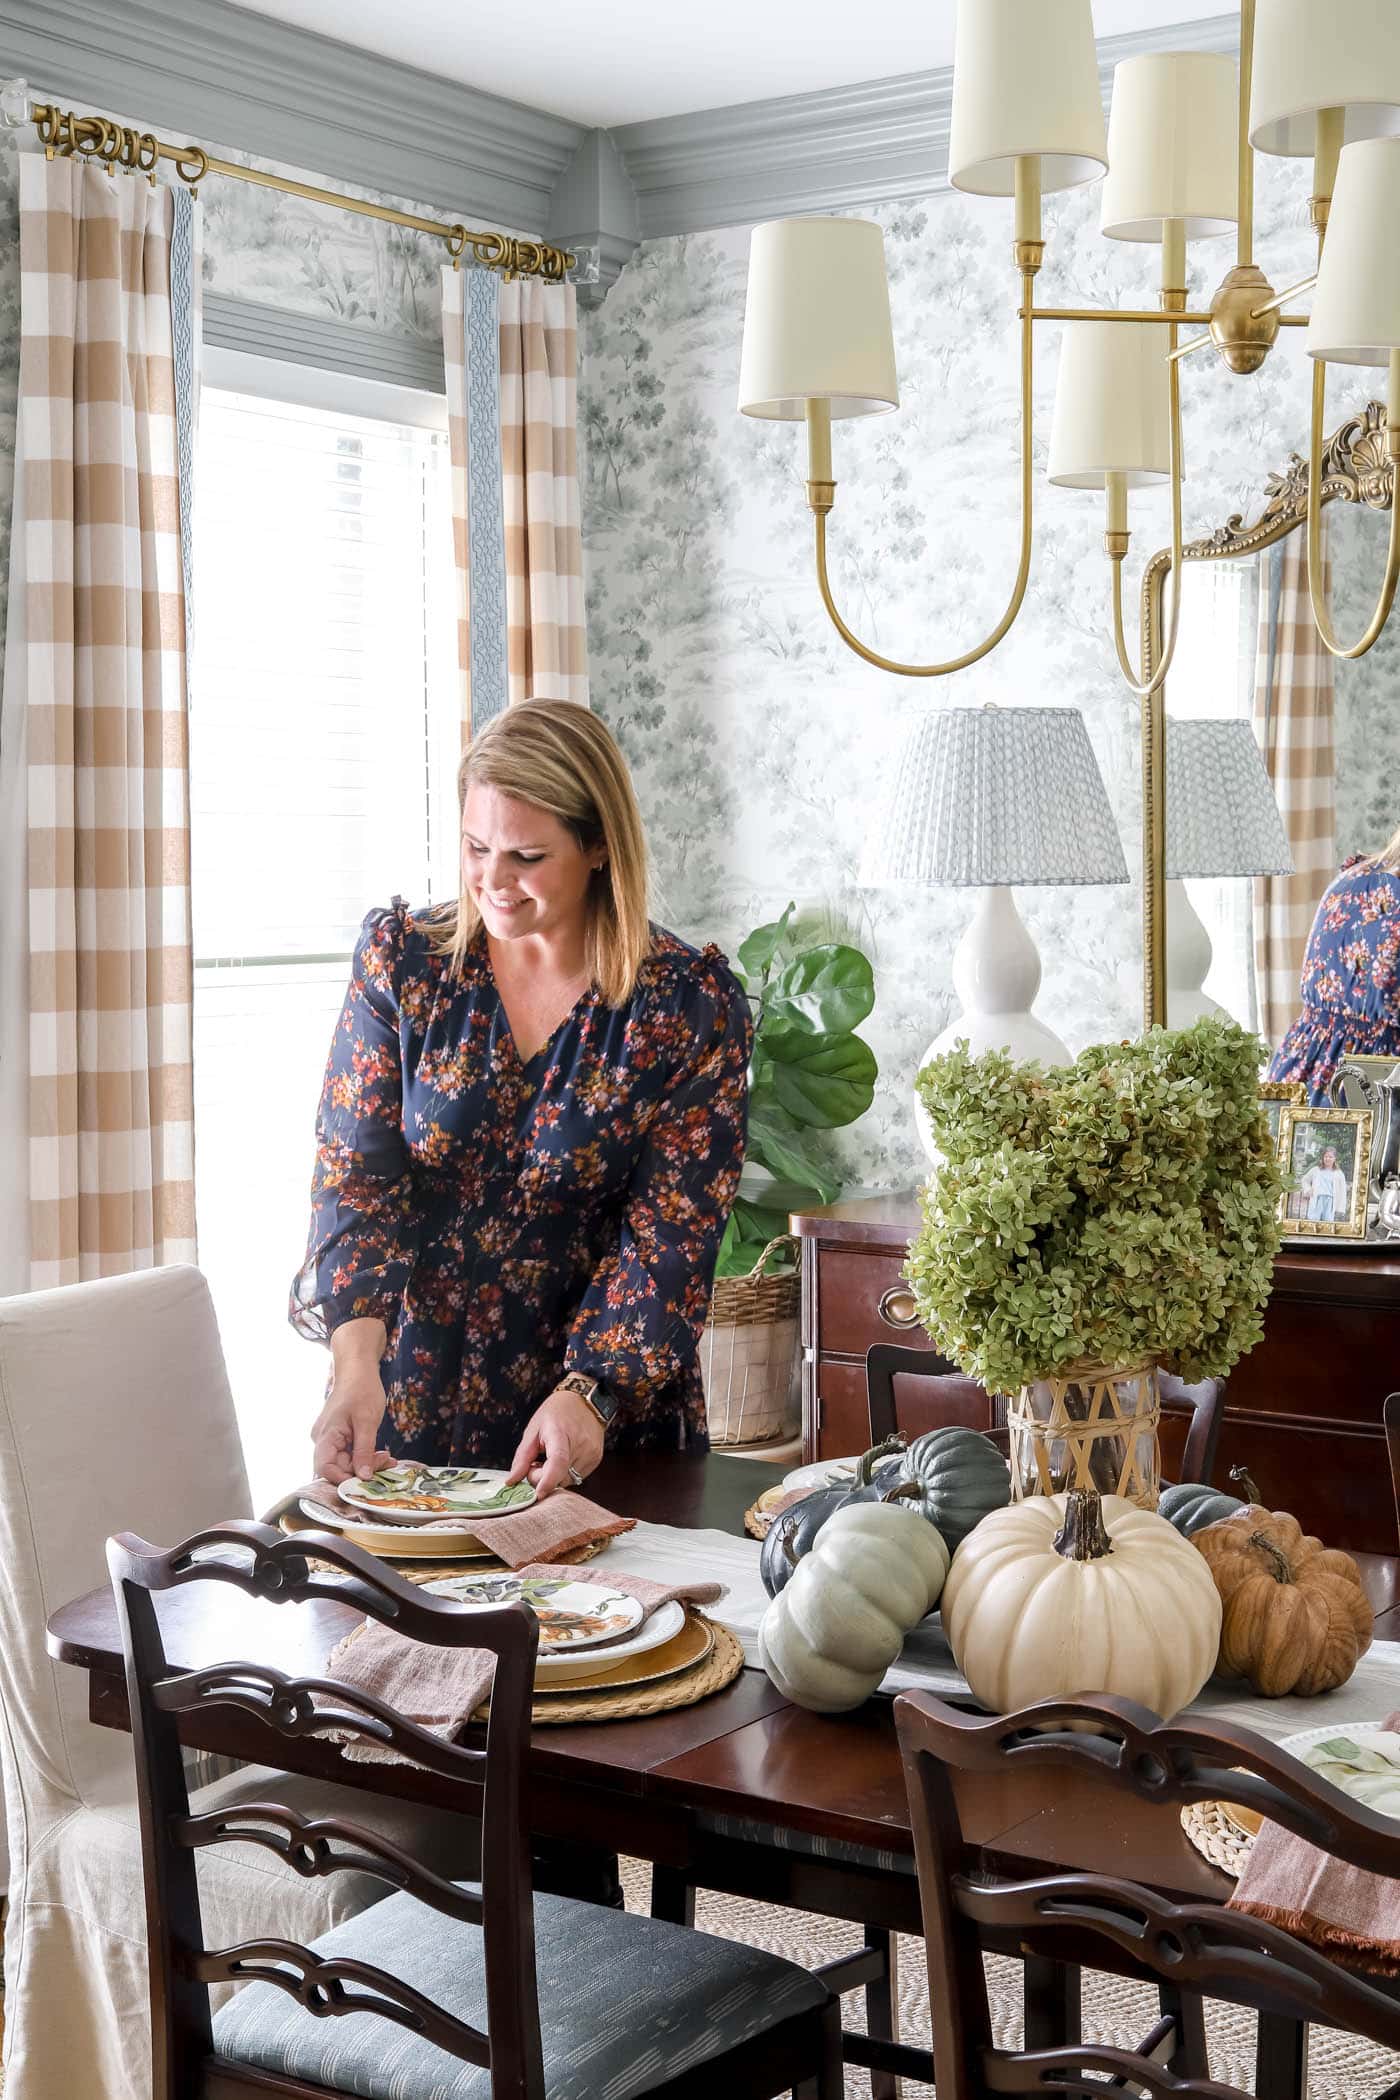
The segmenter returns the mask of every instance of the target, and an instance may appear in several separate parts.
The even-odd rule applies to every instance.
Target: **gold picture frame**
[[[1302,1081],[1261,1081],[1258,1089],[1260,1104],[1277,1153],[1280,1149],[1282,1112],[1284,1105],[1300,1106],[1306,1101],[1306,1089]]]
[[[1278,1154],[1288,1180],[1279,1210],[1286,1240],[1359,1239],[1365,1238],[1370,1182],[1373,1118],[1371,1110],[1334,1109],[1284,1103],[1282,1107]],[[1330,1169],[1324,1164],[1329,1149],[1334,1160]]]

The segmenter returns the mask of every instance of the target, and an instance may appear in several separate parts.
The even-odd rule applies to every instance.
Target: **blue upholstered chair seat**
[[[825,2002],[828,1993],[808,1972],[772,1955],[693,1930],[561,1897],[535,1896],[538,1987],[546,2088],[550,2100],[629,2100]],[[214,2017],[216,2056],[372,2100],[490,2100],[490,2074],[369,2013],[317,2018],[273,1984],[248,1984]],[[372,1962],[478,2030],[487,2026],[482,1935],[399,1893],[317,1939],[313,1952]]]

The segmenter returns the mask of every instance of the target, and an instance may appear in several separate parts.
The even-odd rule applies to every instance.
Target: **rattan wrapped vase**
[[[799,1424],[793,1378],[798,1344],[799,1277],[794,1269],[774,1275],[768,1271],[780,1258],[792,1262],[797,1246],[791,1238],[781,1237],[769,1243],[748,1276],[719,1278],[714,1286],[709,1319],[701,1340],[700,1353],[710,1437],[714,1445],[735,1445],[761,1442],[792,1435]]]
[[[1145,1509],[1156,1510],[1160,1486],[1159,1428],[1160,1410],[1157,1369],[1152,1364],[1118,1369],[1077,1363],[1060,1374],[1033,1381],[1007,1404],[1013,1500],[1083,1488],[1123,1497]]]

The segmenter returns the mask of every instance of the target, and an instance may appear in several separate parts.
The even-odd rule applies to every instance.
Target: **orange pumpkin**
[[[1345,1553],[1324,1548],[1318,1538],[1304,1533],[1293,1515],[1252,1506],[1200,1529],[1191,1540],[1207,1561],[1221,1597],[1223,1613],[1217,1676],[1246,1679],[1254,1691],[1265,1697],[1318,1694],[1344,1684],[1371,1643],[1374,1617],[1356,1563]]]

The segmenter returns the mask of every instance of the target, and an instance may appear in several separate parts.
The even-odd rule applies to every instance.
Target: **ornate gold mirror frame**
[[[1166,845],[1165,686],[1142,700],[1144,1026],[1166,1025]],[[1341,500],[1388,512],[1395,499],[1395,469],[1387,455],[1386,405],[1373,401],[1358,415],[1347,420],[1327,442],[1322,453],[1322,505]],[[1300,528],[1307,529],[1308,461],[1294,453],[1282,473],[1270,474],[1263,510],[1251,524],[1238,513],[1210,536],[1183,545],[1182,561],[1227,561],[1255,554]],[[1144,675],[1149,681],[1159,662],[1164,630],[1163,604],[1172,558],[1170,547],[1159,550],[1147,563],[1142,582],[1141,615]]]

